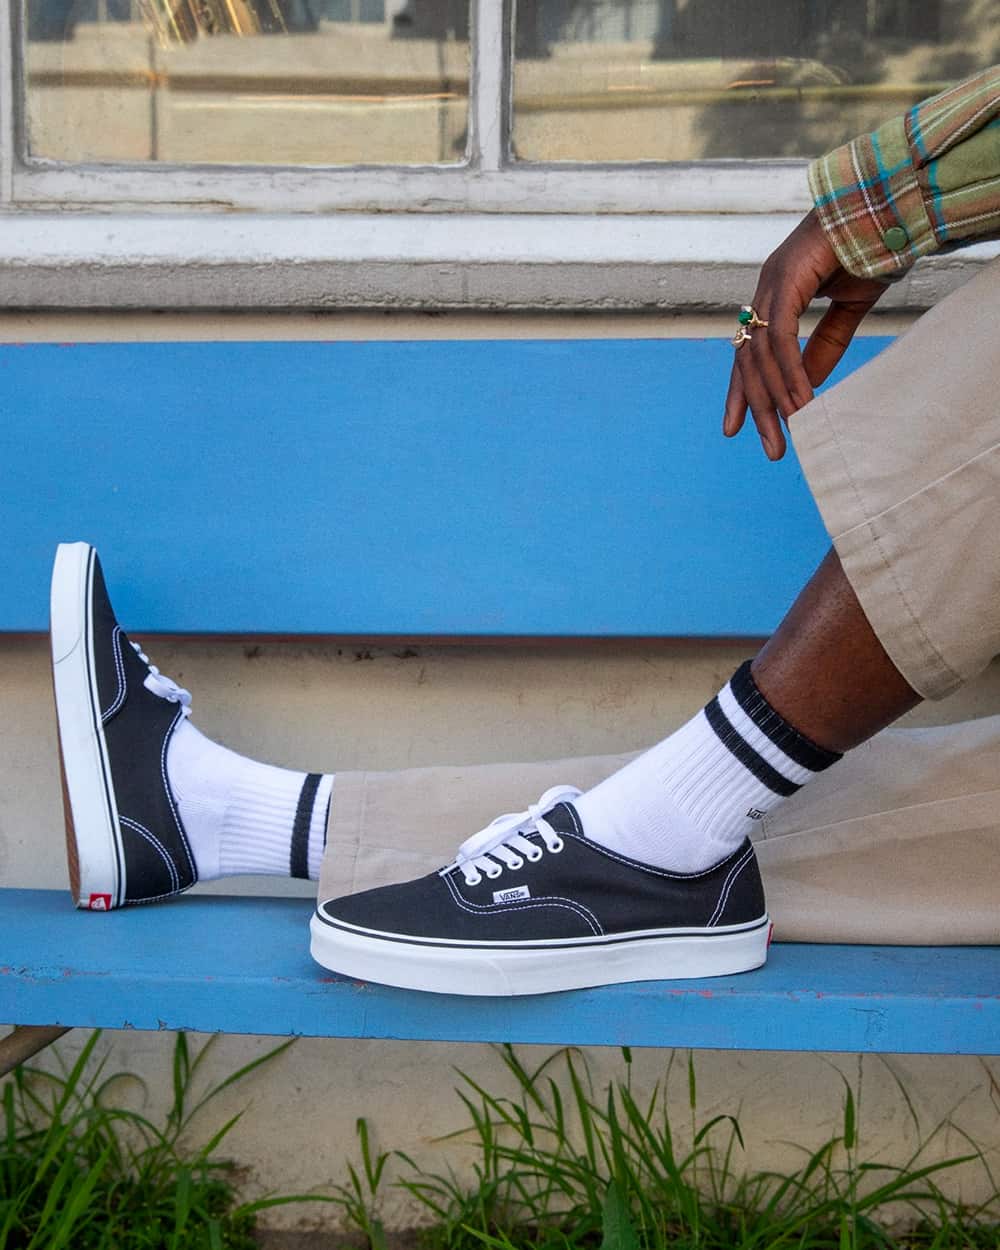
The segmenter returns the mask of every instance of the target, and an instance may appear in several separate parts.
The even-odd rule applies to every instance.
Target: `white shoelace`
[[[160,673],[159,669],[150,663],[148,657],[134,641],[131,645],[141,660],[149,667],[149,672],[143,683],[146,688],[156,695],[165,699],[170,702],[182,704],[182,717],[190,717],[192,698],[190,692],[180,686],[170,678]]]
[[[459,848],[454,862],[442,871],[447,872],[460,867],[466,884],[472,886],[479,884],[484,876],[494,880],[503,873],[505,867],[515,870],[521,868],[526,860],[533,863],[542,858],[543,852],[536,842],[530,841],[525,835],[535,832],[540,834],[546,850],[555,854],[563,849],[563,840],[544,818],[545,813],[561,802],[573,801],[582,793],[578,788],[566,785],[551,788],[524,812],[500,815],[488,826],[464,841]]]

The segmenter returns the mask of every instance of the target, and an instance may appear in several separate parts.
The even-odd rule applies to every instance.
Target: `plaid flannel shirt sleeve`
[[[921,255],[1000,235],[1000,69],[997,65],[921,103],[868,136],[863,136],[812,163],[809,170],[809,183],[819,218],[843,267],[856,276],[890,279],[902,276]]]

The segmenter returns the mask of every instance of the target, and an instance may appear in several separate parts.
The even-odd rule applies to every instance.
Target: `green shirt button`
[[[890,251],[897,252],[901,251],[906,248],[909,242],[909,237],[906,230],[900,226],[894,226],[885,231],[883,235],[883,241],[885,245]]]

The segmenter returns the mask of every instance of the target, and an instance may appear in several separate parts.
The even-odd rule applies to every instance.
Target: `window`
[[[137,263],[187,265],[168,302],[229,300],[242,282],[259,292],[282,264],[294,265],[304,287],[292,304],[314,307],[320,290],[360,304],[638,307],[731,304],[744,280],[807,204],[804,161],[998,57],[993,0],[569,0],[0,0],[0,102],[0,208],[22,218],[0,241],[0,263],[38,254],[55,259],[23,300],[61,303],[72,288],[104,303],[104,278],[117,264],[139,303],[163,297],[134,272]],[[16,306],[22,273],[6,265],[6,293]],[[42,222],[37,215],[65,204],[79,215]],[[226,265],[243,267],[229,291],[216,280]],[[518,277],[500,290],[492,279],[499,265]],[[72,262],[100,255],[95,269],[77,273]],[[595,263],[605,266],[603,285],[590,285]],[[341,286],[341,262],[361,276]],[[397,285],[378,285],[394,265]],[[190,276],[204,263],[201,287]]]
[[[513,148],[518,157],[532,161],[701,161],[715,159],[808,158],[850,139],[976,69],[988,67],[997,58],[997,31],[986,4],[963,0],[753,0],[752,5],[735,5],[729,0],[537,0],[519,7],[514,78]]]
[[[29,0],[25,62],[27,155],[67,162],[260,165],[448,164],[464,157],[468,82],[468,14],[456,4],[433,25],[419,23],[419,0],[382,0]]]
[[[470,0],[28,0],[23,29],[22,155],[26,162],[297,167],[483,165],[469,128]],[[688,162],[806,157],[836,144],[994,58],[994,36],[979,0],[754,0],[752,13],[725,0],[521,0],[515,14],[501,11],[501,0],[479,0],[481,52],[476,77],[478,112],[497,140],[485,166],[536,163]],[[508,78],[506,27],[513,24],[513,74]]]

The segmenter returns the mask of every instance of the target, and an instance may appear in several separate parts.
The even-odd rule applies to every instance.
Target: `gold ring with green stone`
[[[743,305],[740,310],[738,316],[738,329],[732,340],[733,347],[739,348],[752,338],[750,331],[755,328],[766,328],[769,322],[760,318],[756,310],[750,305]]]

